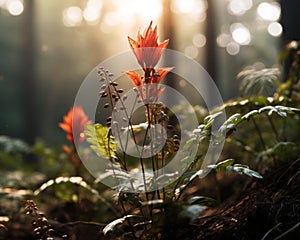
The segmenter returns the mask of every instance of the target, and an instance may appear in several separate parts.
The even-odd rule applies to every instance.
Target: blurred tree
[[[206,35],[207,41],[205,58],[205,62],[206,68],[205,68],[211,77],[212,79],[216,81],[217,77],[216,56],[216,33],[215,24],[216,18],[214,12],[215,11],[214,0],[209,0],[211,1],[207,1],[208,7],[207,5],[207,10],[206,31]]]
[[[22,93],[23,95],[22,108],[24,119],[23,118],[25,130],[24,137],[27,142],[31,144],[33,143],[36,135],[36,117],[35,102],[36,90],[35,75],[34,71],[35,55],[35,47],[34,24],[34,0],[24,0],[24,6],[23,21],[22,48],[22,56],[21,63],[22,61],[21,79]]]
[[[300,24],[299,17],[300,1],[290,0],[282,0],[280,1],[281,5],[281,23],[283,26],[283,33],[282,38],[284,43],[289,42],[287,41],[295,40],[300,41]]]

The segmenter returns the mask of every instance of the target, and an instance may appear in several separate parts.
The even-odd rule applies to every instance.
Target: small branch
[[[265,234],[261,240],[265,240],[270,233],[281,225],[283,223],[279,223],[272,228]]]
[[[52,223],[53,226],[57,226],[61,227],[70,226],[72,227],[78,225],[89,225],[103,227],[107,225],[107,224],[95,222],[81,221],[74,221],[76,222],[62,223],[58,223],[54,224]]]
[[[276,238],[273,240],[278,240],[283,237],[289,233],[293,231],[300,226],[300,222],[299,222],[292,227],[280,235]]]

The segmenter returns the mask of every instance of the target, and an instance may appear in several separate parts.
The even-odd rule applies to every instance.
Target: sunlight
[[[197,13],[200,17],[207,9],[207,5],[208,5],[206,0],[187,0],[189,1],[183,0],[174,0],[172,4],[172,11],[176,12],[177,13],[188,14],[197,15]]]
[[[88,0],[87,5],[87,7],[94,8],[99,11],[102,9],[103,5],[103,1],[101,0]]]
[[[87,5],[83,12],[83,17],[86,22],[90,25],[94,25],[97,24],[101,14],[101,12],[103,5],[103,1],[101,0],[88,0]]]
[[[6,4],[6,0],[0,0],[0,7],[2,7]]]
[[[192,40],[194,45],[199,48],[204,47],[206,44],[206,39],[205,35],[201,34],[198,34],[194,35]]]
[[[117,12],[110,12],[106,14],[104,18],[104,21],[106,25],[110,26],[114,26],[118,24],[120,19],[117,17],[119,16]]]
[[[277,21],[279,18],[281,13],[281,9],[279,4],[275,2],[274,3],[270,3],[265,2],[261,3],[260,3],[257,9],[257,13],[262,19],[270,21]]]
[[[268,29],[268,33],[273,36],[276,37],[277,37],[281,36],[283,29],[281,24],[277,22],[273,22],[269,24]]]
[[[187,0],[176,0],[176,4],[178,9],[181,13],[188,13],[193,11],[195,4],[195,0],[191,0],[185,1]]]
[[[253,5],[252,0],[231,0],[229,4],[228,5],[228,12],[233,15],[243,15],[247,10],[251,9]]]
[[[154,20],[158,19],[162,12],[162,4],[160,0],[151,0],[143,1],[145,2],[139,0],[138,3],[139,3],[136,7],[136,11],[141,17],[145,17],[148,21],[150,20]]]
[[[251,35],[248,29],[243,25],[239,23],[235,23],[231,25],[231,29],[232,35],[233,40],[239,44],[244,45],[248,45],[250,43],[251,39]]]
[[[22,13],[24,9],[23,3],[19,0],[10,0],[6,2],[6,6],[9,13],[14,16],[18,16],[18,15],[22,14]]]
[[[218,46],[223,47],[225,48],[231,41],[231,36],[228,34],[223,33],[221,34],[217,37],[216,41],[218,45]]]
[[[98,22],[100,15],[100,11],[99,11],[96,9],[92,7],[88,7],[86,8],[85,8],[83,12],[83,16],[86,22],[91,25],[98,23]]]
[[[239,43],[238,45],[236,42],[231,42],[226,46],[226,50],[229,55],[237,55],[239,53],[240,49]]]
[[[119,21],[122,22],[129,23],[133,23],[135,19],[134,18],[134,17],[138,17],[142,19],[146,22],[150,21],[151,20],[156,20],[161,16],[162,12],[162,1],[160,0],[125,0],[119,1],[121,0],[115,0],[114,3],[117,7],[117,11],[119,15]]]
[[[67,8],[66,8],[63,13],[63,22],[65,26],[70,27],[79,26],[81,24],[82,20],[82,12],[81,8],[80,8],[76,6],[72,6]]]
[[[188,46],[187,46],[184,51],[184,52],[186,56],[191,58],[194,59],[197,57],[199,52],[197,47],[192,45]]]
[[[132,25],[134,23],[135,15],[134,10],[127,4],[120,4],[117,9],[115,13],[116,16],[116,20],[119,22],[123,22],[121,23]]]

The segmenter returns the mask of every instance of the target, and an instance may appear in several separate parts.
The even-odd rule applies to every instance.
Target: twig
[[[107,224],[95,222],[83,221],[74,221],[76,222],[63,223],[53,224],[52,222],[52,225],[57,226],[63,227],[68,226],[83,225],[90,225],[102,227],[106,226]]]
[[[283,223],[279,223],[272,228],[265,234],[261,240],[265,240],[270,233],[281,225]]]
[[[294,230],[300,226],[300,222],[299,222],[292,227],[280,235],[276,238],[273,240],[277,240],[283,237]]]

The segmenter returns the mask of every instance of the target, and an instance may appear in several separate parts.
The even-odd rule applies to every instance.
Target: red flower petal
[[[133,83],[135,87],[137,87],[141,85],[143,84],[141,83],[143,83],[141,78],[139,74],[136,72],[131,70],[129,71],[124,72],[131,80]]]

